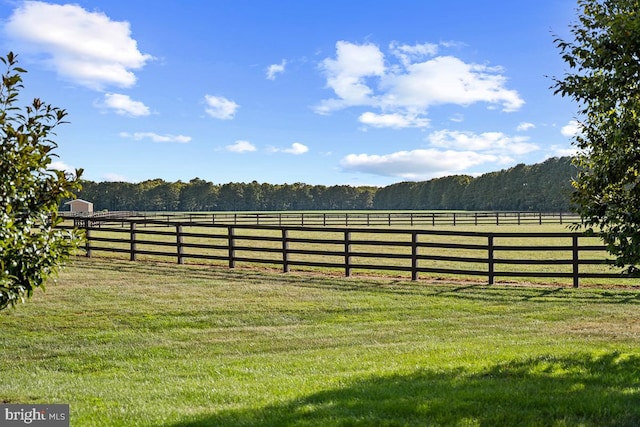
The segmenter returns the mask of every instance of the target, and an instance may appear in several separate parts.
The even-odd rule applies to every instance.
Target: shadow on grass
[[[640,357],[609,353],[600,356],[582,355],[560,358],[550,356],[496,365],[478,374],[469,374],[460,369],[443,372],[420,370],[413,374],[371,378],[355,382],[342,388],[327,390],[295,400],[261,408],[230,410],[202,415],[165,427],[231,426],[348,426],[453,425],[497,426],[640,426]]]

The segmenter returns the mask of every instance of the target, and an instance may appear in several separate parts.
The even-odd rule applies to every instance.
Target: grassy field
[[[632,426],[640,425],[640,288],[627,285],[576,289],[554,286],[487,286],[462,282],[437,284],[362,277],[347,279],[315,274],[285,274],[246,268],[233,269],[78,258],[43,292],[15,310],[0,311],[0,403],[70,403],[72,426],[393,426],[416,425],[482,426]]]

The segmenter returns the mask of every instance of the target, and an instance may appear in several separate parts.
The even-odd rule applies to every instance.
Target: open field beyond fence
[[[422,278],[461,278],[467,280],[480,280],[492,285],[498,281],[541,280],[570,284],[575,287],[584,282],[590,283],[626,279],[607,264],[607,255],[599,239],[568,230],[566,223],[536,222],[525,225],[520,217],[520,224],[478,224],[474,222],[432,226],[418,223],[414,216],[412,228],[398,225],[365,227],[354,225],[339,227],[326,225],[282,225],[283,217],[273,217],[279,224],[265,224],[265,218],[259,219],[256,224],[247,224],[236,217],[225,223],[219,217],[215,223],[182,216],[151,219],[147,217],[99,217],[75,218],[75,225],[85,229],[87,237],[86,255],[118,257],[131,260],[161,260],[179,263],[206,263],[227,266],[262,265],[288,272],[293,270],[330,272],[350,276],[354,274],[372,274],[403,275],[414,280]]]

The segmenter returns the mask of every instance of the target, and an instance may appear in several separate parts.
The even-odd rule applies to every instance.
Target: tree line
[[[333,186],[313,185],[301,183],[286,184],[250,183],[235,183],[217,184],[198,178],[185,182],[168,182],[161,179],[147,180],[139,183],[83,181],[83,187],[77,194],[78,198],[94,202],[94,210],[171,211],[250,211],[408,209],[431,210],[453,209],[474,210],[570,211],[571,180],[577,174],[570,157],[550,158],[542,163],[531,165],[520,164],[511,168],[474,177],[467,175],[458,175],[418,182],[404,182],[382,187],[337,185]]]
[[[531,165],[518,164],[514,167],[496,172],[487,173],[474,178],[468,175],[455,175],[422,182],[402,182],[378,189],[374,199],[374,208],[379,209],[434,209],[443,210],[502,211],[506,210],[517,211],[571,212],[570,199],[572,189],[571,182],[578,170],[572,164],[571,157],[549,158],[543,163]]]

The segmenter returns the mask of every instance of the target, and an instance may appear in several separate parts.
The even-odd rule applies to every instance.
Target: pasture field
[[[640,288],[628,284],[578,288],[552,285],[483,285],[461,281],[430,283],[362,277],[342,278],[307,272],[284,274],[265,269],[186,265],[78,257],[42,293],[39,289],[27,303],[0,313],[0,401],[6,403],[70,403],[72,426],[155,426],[178,427],[215,426],[633,426],[640,425]]]

